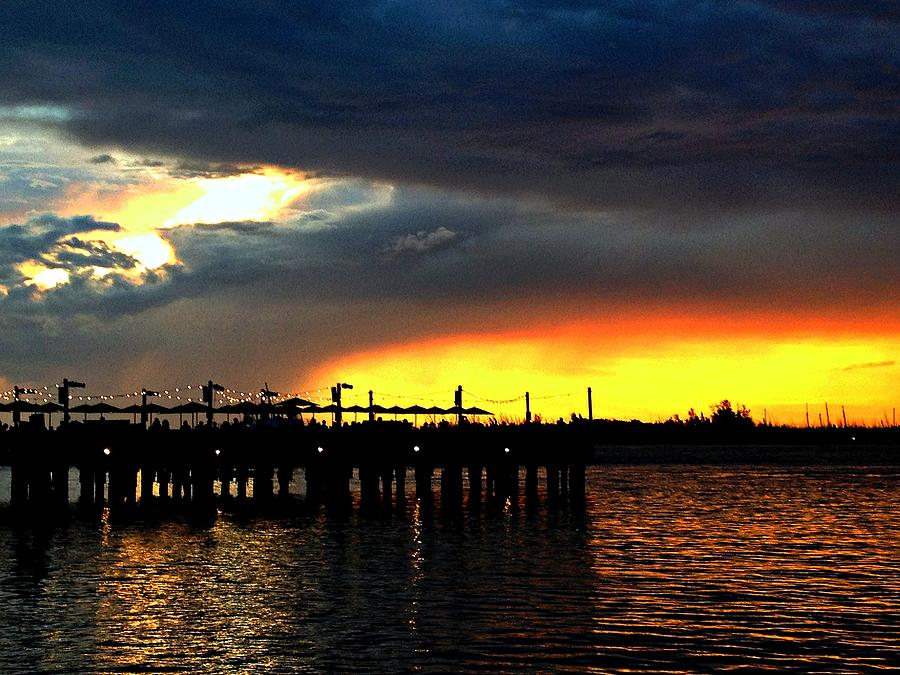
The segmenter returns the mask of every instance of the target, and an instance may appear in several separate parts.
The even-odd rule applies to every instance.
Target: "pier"
[[[402,511],[413,498],[426,510],[438,502],[442,511],[487,508],[581,508],[585,500],[585,471],[593,450],[586,434],[570,426],[415,428],[403,423],[375,422],[339,428],[315,427],[155,430],[136,425],[106,423],[65,427],[56,431],[20,429],[5,432],[0,441],[0,463],[11,467],[10,501],[14,512],[39,515],[70,509],[70,470],[78,472],[78,507],[89,511],[108,506],[111,511],[162,508],[197,512],[259,507],[275,512],[299,507],[343,514],[356,507],[367,516]],[[299,482],[305,488],[299,496],[290,489]]]

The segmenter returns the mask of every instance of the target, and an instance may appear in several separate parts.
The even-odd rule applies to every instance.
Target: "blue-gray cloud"
[[[501,1],[450,3],[394,2],[162,2],[145,11],[127,3],[95,1],[70,9],[19,0],[0,5],[7,40],[0,59],[0,102],[65,112],[44,119],[92,143],[109,143],[221,165],[272,162],[318,171],[495,193],[540,195],[574,206],[691,206],[698,209],[810,204],[894,209],[900,185],[900,121],[895,113],[900,87],[900,20],[894,2],[760,0],[731,3],[618,1],[602,5],[568,0]]]
[[[16,267],[25,262],[45,262],[56,248],[64,263],[70,266],[79,255],[83,260],[92,255],[96,256],[99,251],[96,245],[89,249],[77,238],[69,239],[66,243],[58,244],[65,237],[82,233],[102,231],[120,231],[120,226],[115,223],[97,220],[88,215],[65,218],[49,213],[30,218],[26,223],[0,226],[0,284],[21,283],[23,279]]]

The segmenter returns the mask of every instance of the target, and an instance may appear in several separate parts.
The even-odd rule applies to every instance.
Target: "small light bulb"
[[[505,449],[504,447],[504,452],[506,453],[510,453],[510,450],[507,446]]]
[[[413,447],[414,452],[418,452],[420,451],[420,447],[417,445]]]
[[[221,450],[217,449],[215,451],[215,455],[218,456],[221,454]]]
[[[111,452],[110,448],[104,448],[103,453],[105,454],[103,455],[109,456]]]
[[[320,446],[317,449],[317,450],[319,453],[323,453],[324,452],[324,448]]]

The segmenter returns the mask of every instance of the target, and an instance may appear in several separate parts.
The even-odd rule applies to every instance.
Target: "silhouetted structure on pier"
[[[248,502],[275,507],[285,502],[296,471],[303,471],[306,506],[345,512],[351,505],[351,479],[358,478],[360,508],[368,514],[403,507],[407,497],[407,474],[414,476],[415,496],[426,509],[434,503],[432,484],[438,473],[441,510],[450,510],[500,504],[519,509],[523,483],[526,509],[537,507],[539,477],[546,482],[545,496],[549,507],[581,507],[585,497],[585,471],[592,449],[583,433],[575,427],[494,427],[470,426],[418,429],[402,423],[378,422],[333,429],[320,425],[295,428],[214,428],[166,432],[136,425],[110,422],[69,427],[57,432],[20,431],[3,433],[3,455],[12,468],[12,505],[31,512],[67,506],[69,467],[78,469],[81,505],[89,509],[105,503],[114,509],[140,505],[149,508],[166,503],[202,510]]]

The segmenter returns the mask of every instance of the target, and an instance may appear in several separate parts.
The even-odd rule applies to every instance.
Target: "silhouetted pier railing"
[[[106,504],[112,509],[164,505],[211,509],[249,504],[277,506],[298,503],[289,486],[302,472],[307,507],[347,510],[353,505],[351,482],[358,481],[358,506],[368,512],[402,509],[411,497],[428,506],[435,498],[433,484],[437,475],[442,510],[502,503],[513,508],[537,506],[541,494],[549,506],[579,507],[585,500],[585,468],[593,451],[587,436],[573,426],[413,428],[402,424],[380,423],[333,429],[323,427],[154,431],[131,425],[101,424],[50,431],[16,430],[1,435],[0,462],[11,466],[11,502],[14,508],[29,512],[69,507],[69,472],[74,466],[80,479],[79,504],[88,509]],[[406,486],[409,475],[415,485]]]

